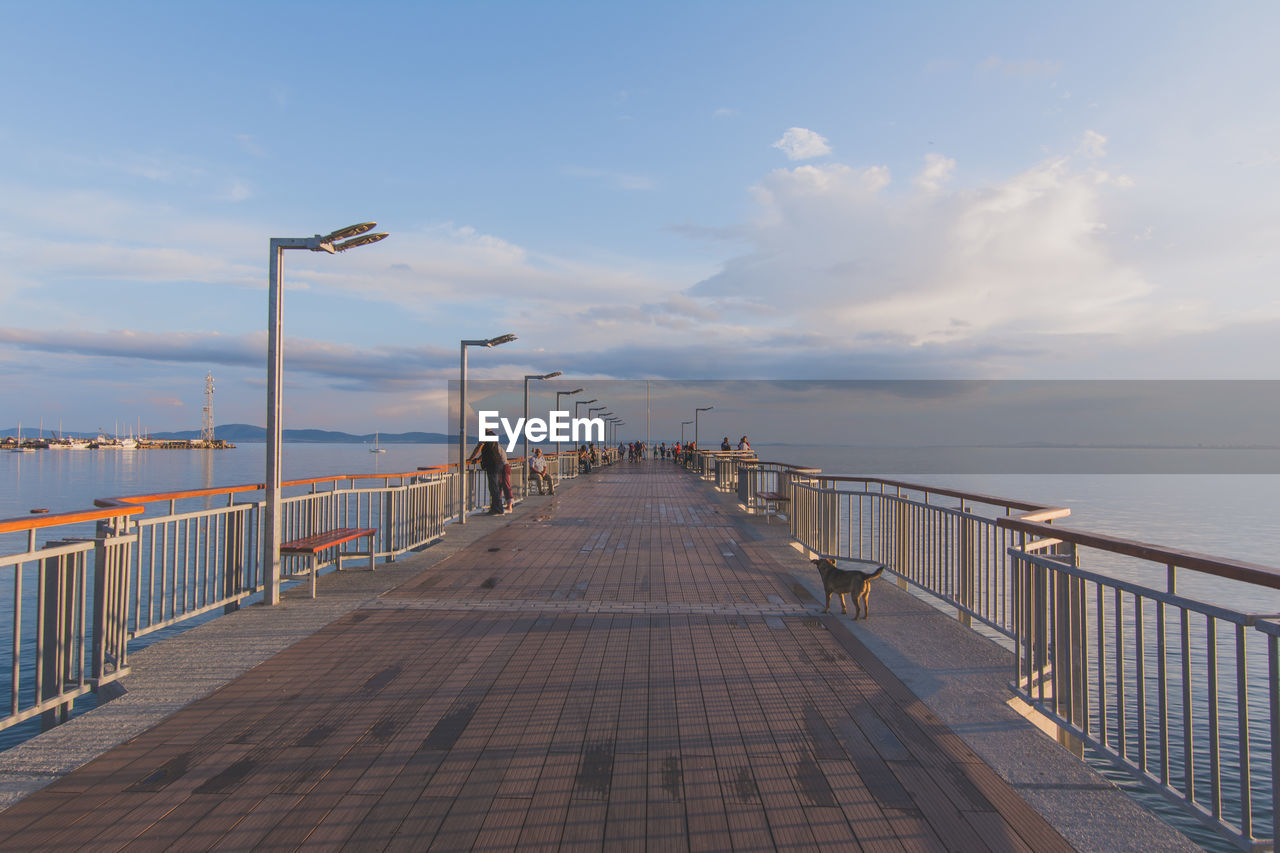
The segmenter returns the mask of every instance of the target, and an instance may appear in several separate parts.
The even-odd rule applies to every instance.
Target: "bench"
[[[789,497],[781,492],[774,491],[756,492],[756,498],[763,502],[766,515],[766,523],[768,524],[772,515],[776,515],[779,510],[779,505],[789,503]]]
[[[370,571],[375,570],[375,562],[373,537],[376,533],[376,529],[364,528],[341,528],[283,543],[280,547],[280,555],[303,556],[309,557],[311,594],[312,599],[316,598],[316,584],[321,552],[354,540],[369,538],[368,556]],[[341,571],[341,560],[343,556],[365,556],[365,552],[339,552],[335,556],[336,567]]]

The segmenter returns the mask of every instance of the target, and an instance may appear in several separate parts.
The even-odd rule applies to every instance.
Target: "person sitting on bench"
[[[546,460],[540,448],[535,448],[532,456],[529,460],[529,472],[531,477],[536,485],[540,495],[545,494],[543,485],[554,496],[554,482],[547,466]]]

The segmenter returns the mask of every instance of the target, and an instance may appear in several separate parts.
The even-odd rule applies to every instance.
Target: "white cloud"
[[[934,192],[940,189],[949,181],[956,164],[955,160],[936,153],[930,153],[926,155],[924,168],[916,177],[913,182],[917,187],[927,192]]]
[[[832,153],[827,139],[809,129],[797,127],[791,127],[771,146],[784,152],[789,160],[796,161],[810,159]]]
[[[737,116],[740,112],[736,109],[725,107],[720,107],[713,112],[713,118],[722,119]]]
[[[221,200],[235,202],[243,201],[252,197],[253,193],[249,184],[241,179],[237,178],[231,181],[229,185],[218,197]]]
[[[1068,157],[1052,157],[1012,177],[981,187],[950,191],[943,186],[956,165],[951,159],[932,154],[914,184],[930,192],[919,194],[887,193],[888,168],[832,164],[773,171],[754,191],[758,209],[746,234],[753,249],[724,263],[722,270],[689,291],[703,299],[732,298],[769,307],[773,329],[809,330],[848,352],[877,352],[905,347],[1032,347],[1039,351],[1085,336],[1110,336],[1132,343],[1232,323],[1226,314],[1169,304],[1159,299],[1158,286],[1131,257],[1121,255],[1117,242],[1133,251],[1132,231],[1122,222],[1110,223],[1113,195],[1132,182],[1089,168],[1073,168]]]
[[[253,156],[259,158],[266,157],[266,152],[253,135],[244,133],[235,135],[235,139],[242,149]]]
[[[1088,158],[1094,159],[1104,157],[1106,153],[1107,136],[1092,130],[1086,130],[1077,147],[1077,152]]]

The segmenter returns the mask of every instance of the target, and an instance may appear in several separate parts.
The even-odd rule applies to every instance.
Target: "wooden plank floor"
[[[0,814],[0,849],[189,850],[219,849],[506,850],[513,848],[619,850],[1066,850],[1065,842],[846,631],[789,577],[753,532],[757,526],[711,498],[709,488],[670,464],[644,463],[601,470],[555,499],[532,497],[512,522],[415,579],[294,646],[150,730]]]

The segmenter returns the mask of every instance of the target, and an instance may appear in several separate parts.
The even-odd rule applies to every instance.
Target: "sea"
[[[1280,449],[1017,448],[920,448],[760,444],[755,447],[759,459],[820,468],[824,473],[883,477],[928,486],[954,488],[984,495],[1069,507],[1071,516],[1055,524],[1196,553],[1274,567],[1280,571]],[[265,445],[248,443],[227,450],[41,450],[34,453],[0,453],[0,519],[26,516],[34,509],[58,512],[92,508],[94,499],[254,483],[264,480]],[[283,445],[283,479],[354,475],[373,476],[412,472],[421,467],[456,461],[457,446],[434,444],[383,444],[386,453],[370,453],[370,445],[290,443]],[[1280,613],[1280,593],[1182,571],[1178,581],[1181,595],[1251,613]],[[1081,565],[1163,590],[1164,568],[1086,553]],[[25,534],[0,534],[0,553],[11,554],[26,550]],[[0,733],[0,750],[33,733],[30,724]],[[1215,847],[1215,837],[1191,831],[1200,843]],[[1123,774],[1109,776],[1123,785]],[[1253,680],[1250,693],[1263,686]],[[78,535],[91,535],[91,524]]]

